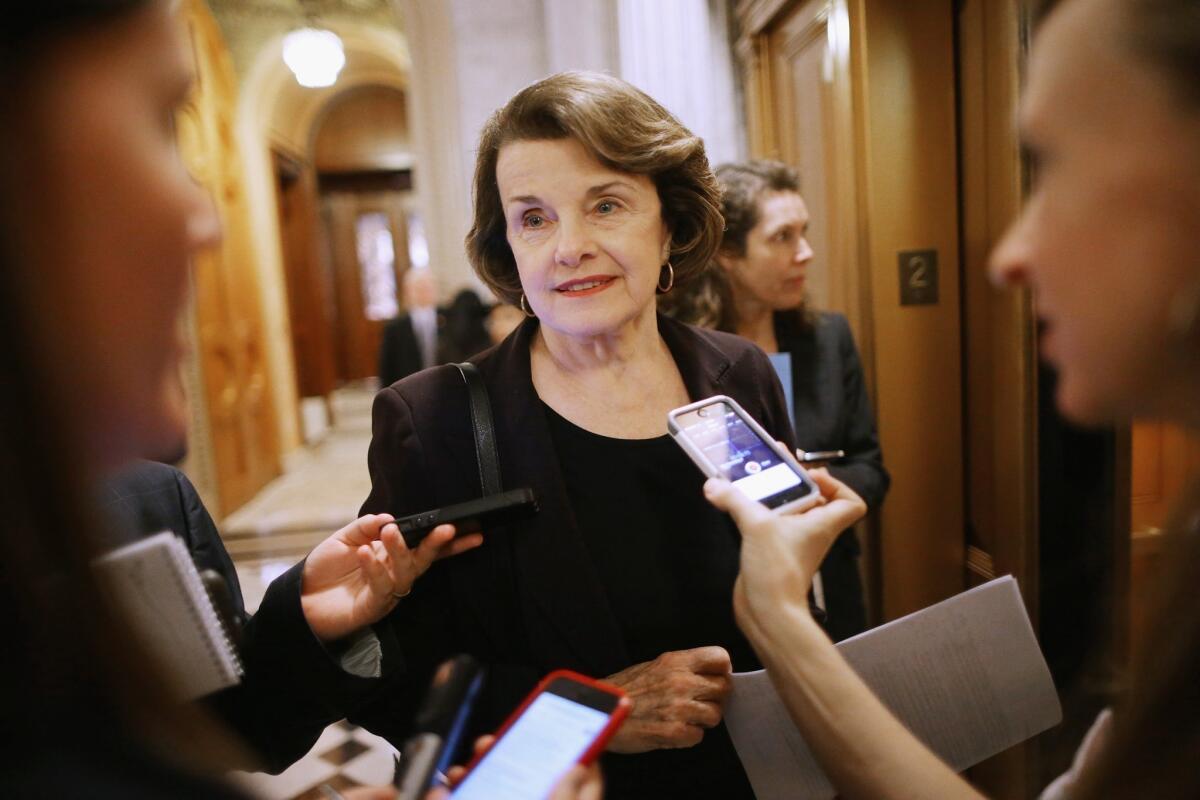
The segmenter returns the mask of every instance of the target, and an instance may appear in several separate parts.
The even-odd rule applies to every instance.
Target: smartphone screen
[[[723,477],[752,499],[761,502],[769,508],[776,508],[809,495],[813,488],[759,436],[728,403],[717,401],[676,417],[676,423],[686,436]]]
[[[565,773],[578,761],[607,726],[619,699],[568,679],[560,679],[551,682],[544,691],[540,692],[453,792],[454,800],[539,800],[546,797]]]

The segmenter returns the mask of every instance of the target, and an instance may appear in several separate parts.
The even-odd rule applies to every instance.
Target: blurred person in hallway
[[[487,326],[487,320],[490,310],[473,289],[462,289],[456,295],[444,312],[444,322],[439,342],[437,363],[458,363],[466,360],[470,357],[487,349],[493,344]]]
[[[790,386],[797,444],[806,451],[844,451],[845,456],[828,464],[829,472],[856,492],[873,511],[881,507],[889,484],[859,356],[846,318],[842,314],[810,308],[806,298],[806,278],[814,253],[808,241],[809,211],[800,193],[800,178],[794,170],[779,161],[755,161],[722,165],[714,171],[721,186],[725,231],[720,249],[702,277],[680,292],[662,297],[661,307],[682,320],[740,334],[774,356],[782,380]],[[816,580],[816,595],[826,612],[825,628],[835,642],[867,630],[867,617],[859,563],[860,545],[854,528],[840,534],[822,564]]]
[[[500,302],[493,305],[490,310],[487,319],[487,329],[492,343],[497,344],[501,342],[521,324],[525,317],[525,313],[512,304]]]
[[[1196,247],[1200,218],[1200,7],[1196,0],[1062,0],[1047,3],[1034,37],[1020,117],[1021,136],[1034,166],[1027,206],[992,254],[991,274],[998,285],[1032,288],[1042,325],[1041,356],[1060,371],[1055,403],[1064,415],[1079,424],[1125,424],[1133,418],[1165,420],[1200,432],[1200,258]],[[927,750],[882,707],[809,616],[804,593],[823,553],[840,530],[862,513],[863,504],[846,485],[818,472],[827,504],[807,514],[773,517],[719,481],[705,487],[716,504],[733,512],[743,534],[742,567],[735,603],[740,624],[762,657],[800,730],[843,798],[977,798],[981,795]],[[1041,795],[1047,800],[1200,798],[1200,605],[1200,498],[1195,487],[1176,512],[1168,537],[1154,630],[1117,708],[1102,713],[1080,748],[1072,768]]]
[[[439,340],[443,321],[437,307],[437,288],[432,272],[427,268],[413,268],[404,273],[403,284],[405,311],[385,325],[382,332],[379,357],[379,373],[380,385],[385,387],[409,375],[438,363]]]

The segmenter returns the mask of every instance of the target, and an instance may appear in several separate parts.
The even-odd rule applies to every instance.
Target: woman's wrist
[[[825,636],[824,631],[812,616],[806,593],[799,596],[762,593],[757,604],[744,594],[735,608],[740,626],[757,651],[761,648],[776,649],[783,647],[799,636],[807,637],[812,635]]]

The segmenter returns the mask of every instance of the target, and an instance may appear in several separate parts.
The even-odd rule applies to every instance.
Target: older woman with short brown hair
[[[475,221],[466,243],[476,272],[501,298],[522,308],[527,320],[496,347],[473,359],[491,395],[504,487],[533,487],[542,509],[534,519],[489,531],[479,550],[435,566],[381,626],[386,671],[404,665],[404,691],[425,685],[431,668],[450,653],[470,652],[488,666],[490,681],[475,721],[482,731],[496,726],[545,672],[564,666],[622,685],[634,708],[604,759],[611,797],[658,796],[754,797],[720,720],[732,670],[758,668],[757,658],[735,626],[731,603],[740,540],[729,519],[702,500],[702,476],[666,433],[668,410],[717,393],[733,396],[777,438],[793,444],[782,392],[764,353],[736,336],[698,329],[658,316],[655,298],[692,278],[709,261],[722,236],[719,194],[701,141],[651,98],[625,82],[600,74],[574,72],[552,76],[519,92],[483,127],[475,179]],[[466,390],[457,369],[441,366],[386,387],[376,398],[369,464],[374,487],[363,509],[404,515],[477,497],[481,491]],[[355,717],[398,742],[416,696],[397,692]]]

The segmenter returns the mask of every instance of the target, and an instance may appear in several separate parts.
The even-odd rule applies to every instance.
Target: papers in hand
[[[112,551],[96,560],[94,566],[99,578],[137,637],[182,699],[193,699],[238,683],[243,667],[183,541],[170,532],[163,532]]]
[[[894,715],[914,734],[954,769],[960,771],[1059,723],[1062,710],[1047,667],[1034,635],[1013,577],[1003,577],[838,644],[844,658]],[[726,725],[758,800],[826,799],[835,797],[835,791],[813,757],[764,671],[734,674],[734,688],[725,711]]]

